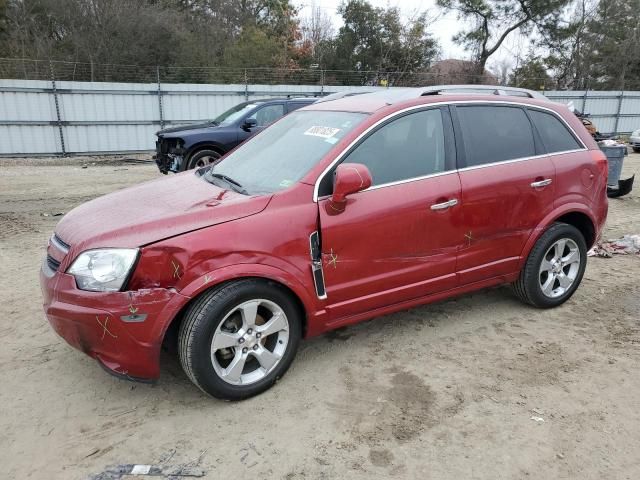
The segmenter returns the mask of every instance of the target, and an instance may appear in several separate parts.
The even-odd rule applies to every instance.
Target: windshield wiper
[[[237,192],[242,194],[249,195],[246,189],[244,189],[240,183],[228,176],[218,173],[210,171],[210,175],[215,178],[221,179],[231,186],[232,189]]]

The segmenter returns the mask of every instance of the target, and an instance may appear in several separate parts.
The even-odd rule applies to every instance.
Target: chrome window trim
[[[419,177],[415,177],[394,182],[372,186],[362,191],[367,191],[425,179],[466,170],[476,169],[508,163],[512,163],[546,157],[589,150],[582,140],[572,127],[559,115],[553,110],[549,108],[537,105],[530,105],[526,103],[506,101],[484,100],[458,100],[456,101],[444,101],[411,106],[391,113],[370,126],[357,137],[348,145],[341,152],[321,173],[318,177],[314,185],[313,196],[313,202],[317,203],[319,199],[318,193],[320,184],[329,171],[346,156],[346,155],[358,142],[381,124],[403,114],[414,110],[427,109],[431,107],[436,107],[444,105],[475,104],[498,105],[507,105],[516,106],[522,108],[532,108],[546,111],[552,114],[568,128],[582,147],[582,148],[533,156],[500,161],[489,164],[485,164],[446,171]]]
[[[504,164],[508,164],[521,162],[560,155],[585,151],[587,149],[575,149],[559,152],[555,152],[548,154],[544,154],[514,159],[495,162],[473,166],[468,167],[464,167],[457,170],[458,172],[462,172],[470,170],[481,169],[487,167],[491,167],[500,165]]]

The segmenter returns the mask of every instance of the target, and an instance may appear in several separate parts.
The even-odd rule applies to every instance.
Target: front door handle
[[[552,183],[552,179],[543,179],[545,180],[537,181],[533,182],[530,184],[532,188],[539,188],[547,186],[551,184]]]
[[[444,210],[454,206],[458,204],[458,200],[456,199],[452,199],[450,200],[442,203],[430,205],[430,209],[435,211],[440,210]]]

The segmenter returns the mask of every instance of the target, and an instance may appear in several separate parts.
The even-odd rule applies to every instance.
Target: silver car
[[[635,153],[640,153],[640,129],[638,129],[633,132],[632,132],[630,137],[629,142]]]

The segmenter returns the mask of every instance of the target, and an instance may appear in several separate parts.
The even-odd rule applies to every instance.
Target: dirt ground
[[[238,404],[209,399],[188,381],[175,358],[166,354],[162,361],[162,377],[157,385],[135,384],[108,376],[94,361],[68,346],[51,330],[42,313],[38,274],[47,240],[60,217],[42,215],[67,212],[73,207],[96,196],[159,176],[153,165],[85,160],[86,169],[77,160],[48,166],[44,160],[0,163],[0,264],[2,268],[0,314],[0,479],[85,479],[105,471],[108,465],[128,464],[189,465],[204,469],[207,478],[304,479],[371,478],[468,479],[640,479],[640,257],[590,258],[583,284],[568,304],[545,312],[522,305],[503,287],[380,318],[304,342],[289,373],[269,392]],[[611,201],[606,238],[640,232],[640,181],[632,195]],[[630,155],[625,161],[625,174],[640,173],[640,155]]]

